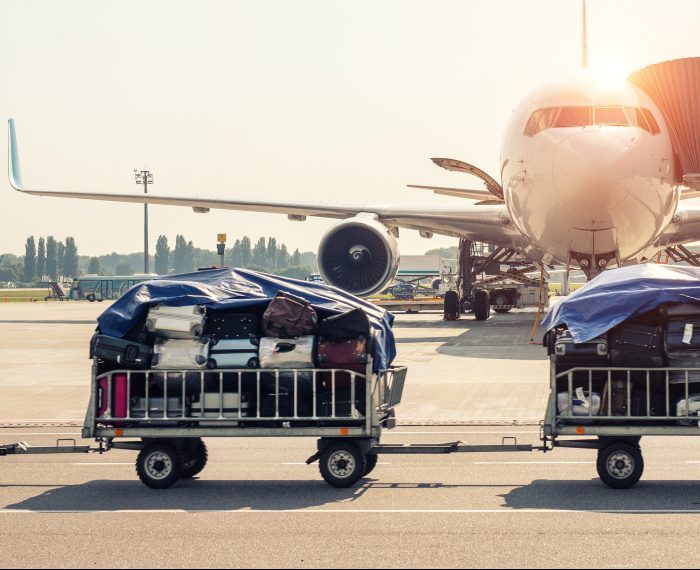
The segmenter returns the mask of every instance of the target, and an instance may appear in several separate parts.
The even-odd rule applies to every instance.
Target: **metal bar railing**
[[[292,421],[301,419],[322,420],[371,420],[378,411],[383,413],[400,402],[406,369],[401,367],[370,374],[341,369],[304,369],[176,370],[114,371],[93,375],[97,388],[106,379],[106,405],[102,415],[96,409],[95,422],[100,423],[128,420],[163,423],[194,422],[205,418],[209,426],[221,421],[230,425],[232,418],[241,423],[268,420]],[[117,414],[115,403],[115,381],[117,374],[126,374],[126,414]],[[238,410],[230,410],[230,401],[225,397],[227,386],[237,386]],[[288,394],[282,386],[281,377],[291,375],[294,394]],[[206,406],[216,395],[218,399],[217,413],[207,413]],[[263,398],[273,398],[274,410],[262,410]],[[300,386],[311,381],[311,410],[306,399],[310,395]],[[274,375],[273,393],[266,393],[269,378]],[[245,403],[256,406],[253,412],[244,407],[244,396],[250,399]],[[320,385],[324,377],[331,382],[324,389]],[[218,389],[211,389],[215,377]],[[364,392],[360,392],[360,385],[364,385]],[[339,385],[342,373],[343,387]]]
[[[552,375],[552,388],[555,398],[557,419],[570,420],[581,417],[615,421],[640,419],[663,422],[672,421],[697,421],[700,427],[700,414],[691,410],[691,399],[700,395],[700,368],[683,368],[675,367],[653,368],[599,367],[575,367]],[[600,398],[599,410],[595,410],[595,397]],[[583,403],[578,396],[587,389]],[[639,400],[643,396],[646,404],[641,407]],[[672,399],[676,402],[676,410],[672,409]]]

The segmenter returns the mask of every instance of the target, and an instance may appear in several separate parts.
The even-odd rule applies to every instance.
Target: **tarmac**
[[[697,567],[697,537],[700,530],[700,450],[691,438],[643,438],[645,474],[633,489],[614,492],[597,479],[594,450],[558,449],[546,455],[540,452],[405,456],[382,456],[376,470],[352,489],[338,490],[323,483],[316,465],[306,466],[305,459],[315,451],[315,441],[301,438],[208,439],[210,462],[199,477],[164,491],[148,490],[134,474],[135,452],[113,451],[108,454],[0,457],[0,538],[3,566],[10,568],[50,567],[367,567]],[[548,363],[542,347],[528,342],[533,312],[512,312],[479,324],[469,317],[447,324],[439,314],[397,315],[398,362],[410,367],[405,393],[397,412],[404,425],[385,433],[382,443],[419,443],[457,441],[473,444],[499,444],[504,437],[515,437],[520,444],[539,444],[537,421],[541,419],[548,389]],[[79,427],[86,407],[89,376],[88,343],[104,303],[0,304],[0,387],[0,444],[23,440],[32,445],[53,445],[59,437],[80,439]]]

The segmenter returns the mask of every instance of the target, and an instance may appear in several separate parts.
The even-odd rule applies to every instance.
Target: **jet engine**
[[[395,277],[398,271],[399,257],[398,243],[389,229],[380,222],[376,216],[361,214],[355,217],[345,220],[333,226],[323,237],[319,247],[318,260],[319,270],[325,282],[357,296],[368,296],[383,290]]]

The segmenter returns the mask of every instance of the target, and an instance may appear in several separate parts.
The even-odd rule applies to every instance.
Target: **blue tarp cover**
[[[543,325],[547,330],[565,324],[571,332],[574,342],[585,342],[602,334],[629,318],[655,309],[663,303],[700,303],[700,268],[651,264],[641,264],[633,266],[605,271],[555,306],[544,319]]]
[[[120,338],[126,335],[145,318],[149,306],[160,303],[172,306],[206,305],[208,313],[230,310],[243,313],[247,308],[262,311],[278,291],[285,291],[307,299],[319,314],[319,318],[342,313],[358,307],[364,310],[377,334],[373,352],[375,370],[389,367],[396,355],[394,336],[391,329],[394,318],[392,314],[372,304],[332,286],[276,276],[243,269],[217,269],[170,276],[145,282],[134,286],[97,318],[100,331],[104,334]]]

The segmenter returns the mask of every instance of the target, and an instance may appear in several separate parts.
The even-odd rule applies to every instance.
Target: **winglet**
[[[8,121],[8,153],[8,173],[9,181],[13,188],[19,191],[24,191],[24,186],[22,181],[15,129],[14,119],[10,118]]]

